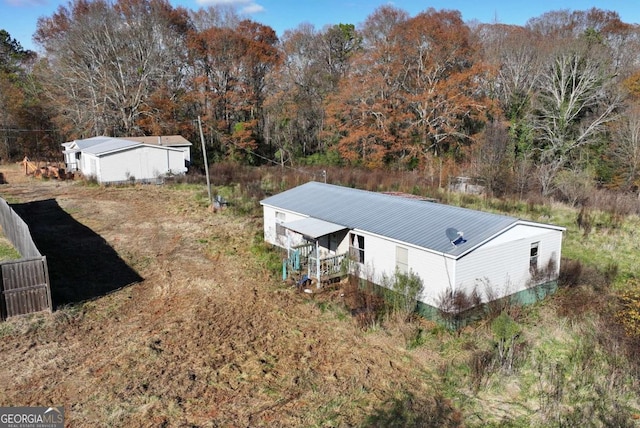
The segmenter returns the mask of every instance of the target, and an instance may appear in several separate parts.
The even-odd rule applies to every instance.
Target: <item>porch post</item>
[[[317,288],[320,288],[320,260],[319,247],[319,243],[318,239],[315,240],[316,248],[316,255],[317,261],[316,265],[317,283]]]

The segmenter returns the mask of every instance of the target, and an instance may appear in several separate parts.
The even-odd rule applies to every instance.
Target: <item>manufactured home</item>
[[[154,182],[167,175],[174,175],[183,174],[187,172],[185,149],[181,148],[170,147],[156,144],[148,144],[121,138],[114,138],[101,136],[86,139],[76,140],[62,144],[67,171],[78,171],[87,177],[95,177],[99,183],[140,182]]]
[[[344,273],[345,264],[351,274],[379,285],[383,285],[383,277],[393,277],[397,272],[417,274],[425,286],[418,303],[433,309],[441,307],[441,297],[447,293],[477,294],[483,302],[519,295],[522,300],[532,299],[532,291],[555,284],[559,273],[563,227],[447,205],[439,203],[315,182],[310,182],[262,200],[264,220],[264,240],[269,243],[287,250],[287,263],[295,269],[304,269],[309,278],[314,278],[318,283]]]

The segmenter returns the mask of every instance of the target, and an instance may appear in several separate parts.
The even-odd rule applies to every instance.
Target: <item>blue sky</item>
[[[217,0],[170,0],[171,4],[195,10],[216,4],[231,4],[236,6],[238,11],[253,20],[272,27],[280,37],[286,29],[295,29],[300,23],[309,22],[319,29],[327,25],[342,23],[360,24],[377,8],[385,4],[390,4],[406,11],[412,16],[430,7],[437,9],[452,9],[461,11],[464,21],[476,20],[485,23],[498,22],[507,24],[524,25],[529,19],[554,10],[586,10],[594,7],[618,12],[624,23],[640,24],[640,6],[637,0],[529,0],[519,1],[509,0],[434,0],[428,1],[406,0]],[[0,29],[4,29],[26,49],[36,49],[31,40],[36,28],[37,18],[51,16],[57,9],[59,5],[68,5],[68,0],[0,0]]]

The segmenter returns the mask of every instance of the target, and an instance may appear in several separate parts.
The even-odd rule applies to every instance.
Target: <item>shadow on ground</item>
[[[54,199],[11,205],[14,210],[28,225],[35,244],[41,253],[47,258],[53,303],[54,307],[75,303],[101,296],[135,282],[141,281],[142,277],[124,262],[113,248],[99,235],[76,220],[62,209]]]

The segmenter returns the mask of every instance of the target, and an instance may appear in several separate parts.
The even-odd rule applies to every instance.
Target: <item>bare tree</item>
[[[640,107],[636,105],[632,105],[626,110],[614,127],[615,142],[614,146],[613,155],[618,165],[621,172],[625,187],[629,189],[635,188],[640,199]]]
[[[285,32],[282,38],[281,47],[284,58],[284,64],[277,74],[269,77],[271,96],[265,101],[268,124],[266,131],[269,137],[269,142],[277,148],[280,160],[296,156],[307,156],[324,150],[321,144],[319,135],[323,128],[325,115],[323,103],[332,89],[332,83],[321,54],[322,32],[317,31],[312,24],[301,24],[297,28]]]
[[[537,82],[542,66],[537,38],[535,34],[522,27],[498,24],[482,25],[476,28],[475,33],[483,47],[483,57],[494,71],[495,76],[490,90],[499,101],[506,118],[513,122],[521,118],[527,113]]]
[[[555,177],[561,169],[570,165],[577,150],[594,142],[605,131],[605,125],[615,118],[614,113],[619,104],[619,97],[609,90],[610,77],[604,63],[575,51],[558,53],[540,78],[533,123],[539,143],[539,179],[543,195],[548,196],[553,192]]]
[[[238,14],[236,8],[231,4],[226,4],[219,4],[195,11],[190,12],[190,17],[195,27],[196,31],[203,31],[212,28],[227,28],[232,29],[236,27],[242,19],[246,18]]]
[[[39,20],[35,39],[44,47],[49,61],[47,72],[40,77],[48,83],[52,96],[60,102],[57,106],[62,116],[73,121],[73,133],[77,135],[128,135],[138,133],[137,121],[149,96],[160,83],[175,76],[176,69],[168,66],[179,64],[177,60],[167,54],[176,54],[176,44],[182,44],[181,37],[172,34],[180,29],[172,21],[172,7],[164,0],[121,0],[113,4],[103,0],[88,2],[77,0],[68,7],[61,6],[52,18],[43,18]]]

